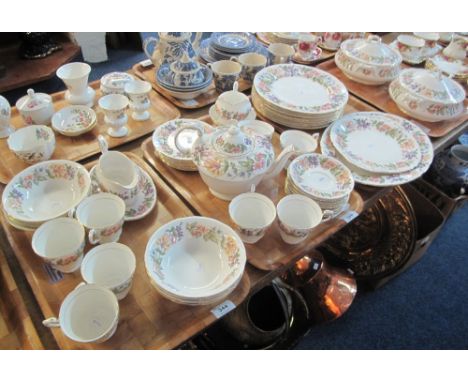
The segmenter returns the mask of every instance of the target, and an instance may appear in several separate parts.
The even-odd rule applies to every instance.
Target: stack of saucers
[[[252,102],[256,110],[263,116],[270,120],[291,128],[306,129],[319,129],[327,126],[341,116],[348,99],[348,92],[344,84],[335,77],[324,71],[313,67],[294,64],[280,64],[267,67],[258,72],[255,77],[252,89]]]
[[[202,217],[188,217],[174,220],[159,228],[151,237],[146,248],[145,257],[145,263],[147,272],[153,285],[162,296],[174,302],[187,305],[205,305],[214,303],[222,300],[234,290],[242,278],[246,261],[246,251],[243,243],[235,231],[225,224],[213,219]]]
[[[359,112],[346,115],[328,127],[322,135],[320,144],[322,154],[338,159],[350,169],[356,182],[365,185],[384,187],[393,186],[409,182],[419,177],[427,171],[433,159],[433,149],[429,137],[415,124],[405,119],[391,114],[376,112]]]
[[[213,62],[223,60],[228,60],[234,56],[238,56],[243,53],[254,52],[262,54],[268,57],[268,52],[265,46],[256,41],[255,37],[252,34],[244,32],[218,32],[212,34],[211,37],[201,42],[200,47],[200,57],[207,62]]]
[[[322,210],[331,210],[335,215],[341,212],[347,204],[350,195],[354,187],[354,180],[349,169],[336,159],[323,155],[315,153],[308,153],[300,156],[293,160],[288,169],[288,173],[285,186],[285,193],[290,194],[296,193],[309,197],[318,203]]]

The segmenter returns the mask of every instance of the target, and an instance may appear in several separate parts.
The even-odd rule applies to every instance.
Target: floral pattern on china
[[[54,266],[66,266],[75,262],[81,256],[82,256],[85,245],[85,241],[83,241],[79,248],[75,251],[69,255],[67,255],[57,258],[45,258],[45,260],[49,263]]]
[[[370,36],[366,39],[350,39],[342,43],[341,49],[346,51],[352,57],[360,60],[365,63],[374,64],[384,64],[397,65],[401,63],[401,57],[389,47],[381,43],[380,37],[376,36]]]
[[[215,104],[215,109],[216,111],[223,119],[228,120],[232,120],[241,121],[247,119],[247,118],[251,112],[251,110],[250,110],[246,112],[236,111],[229,112],[229,111],[223,109],[219,104]]]
[[[258,72],[254,80],[255,90],[259,96],[281,108],[302,113],[322,113],[331,112],[343,108],[348,99],[348,92],[346,88],[338,79],[324,71],[316,68],[302,65],[292,64],[280,64],[267,67]]]
[[[324,155],[313,153],[308,154],[304,154],[296,158],[291,164],[288,170],[288,174],[296,185],[302,190],[315,197],[325,199],[332,199],[341,198],[350,194],[354,187],[354,181],[350,171],[340,162],[334,159]]]
[[[399,126],[394,124],[390,124],[383,118],[372,118],[363,113],[360,117],[354,118],[345,117],[339,120],[339,123],[333,123],[331,130],[331,140],[336,148],[348,161],[357,166],[368,171],[386,173],[391,173],[408,171],[414,168],[419,164],[421,157],[421,153],[417,144],[413,137],[409,135]]]
[[[63,131],[70,131],[81,130],[88,127],[93,121],[94,116],[87,110],[79,108],[74,108],[70,110],[70,117],[66,121],[65,125],[63,127]]]

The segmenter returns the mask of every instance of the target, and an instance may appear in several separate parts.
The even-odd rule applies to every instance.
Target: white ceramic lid
[[[105,88],[115,90],[124,91],[124,88],[127,82],[131,81],[135,79],[131,74],[123,72],[112,72],[107,74],[106,74],[101,78],[100,82]]]
[[[449,78],[443,75],[439,72],[434,72],[424,69],[410,68],[402,71],[399,76],[399,81],[401,85],[411,93],[428,100],[445,104],[456,104],[464,101],[465,97],[465,92],[461,85]]]
[[[47,107],[52,103],[52,97],[45,93],[35,93],[33,89],[27,89],[27,95],[22,97],[17,101],[16,106],[18,110],[29,111],[37,110],[42,108]]]
[[[346,55],[366,64],[377,65],[399,65],[402,61],[401,55],[386,44],[382,43],[380,36],[372,35],[365,39],[350,39],[343,42],[340,48]]]

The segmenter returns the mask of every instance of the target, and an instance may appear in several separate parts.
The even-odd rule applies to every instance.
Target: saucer
[[[305,64],[305,65],[314,63],[315,61],[321,57],[322,53],[322,49],[318,47],[316,47],[311,55],[306,58],[304,58],[296,51],[292,58],[293,61],[300,64]]]
[[[216,110],[216,105],[212,105],[209,110],[209,115],[212,120],[215,124],[215,125],[220,126],[227,124],[228,120],[223,119],[218,113]],[[245,119],[239,120],[238,122],[250,120],[255,120],[256,118],[256,113],[253,107],[252,108],[248,115]]]
[[[139,176],[139,180],[137,185],[138,193],[131,205],[126,205],[125,217],[125,221],[130,221],[142,219],[152,211],[156,204],[157,198],[157,191],[153,181],[149,175],[144,170],[137,166],[140,173]],[[95,166],[89,171],[91,182],[90,195],[101,192],[101,188],[96,177]]]

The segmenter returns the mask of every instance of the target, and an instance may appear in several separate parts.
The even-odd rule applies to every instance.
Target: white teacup
[[[242,130],[246,131],[250,130],[254,132],[256,134],[264,136],[269,140],[271,141],[274,133],[274,127],[270,124],[266,122],[258,120],[245,120],[238,123]]]
[[[408,60],[419,60],[424,54],[425,40],[415,36],[409,35],[399,35],[397,38],[397,47],[399,51],[404,58]]]
[[[136,267],[136,261],[135,256],[131,249],[125,245],[118,243],[110,243],[100,245],[94,248],[87,253],[81,265],[81,274],[86,283],[91,284],[96,284],[110,289],[117,297],[120,300],[126,297],[131,288],[133,277]]]
[[[8,137],[7,142],[9,149],[20,159],[30,164],[48,160],[50,159],[55,149],[55,136],[51,128],[43,125],[31,125],[26,127],[18,129]]]
[[[132,118],[137,121],[141,121],[146,120],[150,118],[150,114],[148,111],[151,105],[149,97],[149,92],[150,94],[152,88],[150,83],[146,81],[136,80],[126,82],[124,89],[126,93],[130,100],[130,106],[133,111]]]
[[[109,193],[98,193],[84,199],[78,206],[76,210],[76,216],[79,222],[84,226],[89,229],[88,239],[91,244],[99,244],[115,242],[119,240],[124,222],[125,210],[125,202],[119,197]]]
[[[243,93],[238,91],[238,83],[235,82],[233,90],[222,93],[218,98],[215,104],[210,109],[210,116],[215,124],[219,125],[223,125],[232,120],[240,121],[248,119],[255,119],[256,114],[251,105],[249,98]]]
[[[413,35],[424,40],[425,42],[425,46],[430,49],[434,48],[436,46],[437,42],[440,38],[440,36],[438,32],[414,32]]]
[[[255,75],[262,69],[267,65],[267,58],[263,55],[255,52],[246,53],[242,54],[237,57],[233,57],[230,59],[236,61],[242,65],[241,78],[249,82],[253,82]]]
[[[119,306],[117,298],[113,292],[107,288],[93,284],[83,284],[77,286],[64,300],[61,305],[58,319],[54,317],[49,318],[43,321],[43,325],[50,328],[59,327],[66,336],[74,341],[84,343],[100,343],[105,341],[112,337],[117,328],[119,317]]]
[[[281,133],[280,138],[280,144],[282,149],[283,149],[291,145],[293,145],[296,152],[290,157],[289,163],[300,155],[307,153],[313,152],[317,149],[318,143],[319,133],[309,134],[303,131],[295,130],[288,130]]]
[[[126,96],[119,94],[109,94],[100,98],[98,102],[100,107],[105,113],[105,123],[110,126],[107,131],[108,134],[113,137],[122,137],[127,136],[129,131],[126,125],[128,118],[126,114],[126,110],[129,104],[129,100]]]
[[[305,240],[313,229],[324,220],[325,221],[330,219],[332,215],[332,211],[325,211],[323,214],[319,205],[311,199],[305,196],[297,194],[293,194],[284,197],[280,200],[277,206],[277,213],[279,222],[280,234],[283,240],[289,244],[297,244]]]
[[[51,220],[41,225],[34,233],[32,239],[32,247],[35,253],[54,268],[65,273],[70,273],[79,268],[83,257],[83,252],[85,244],[85,231],[83,227],[77,220],[63,217]]]
[[[291,62],[293,56],[295,52],[294,48],[290,45],[283,43],[272,43],[268,48],[270,56],[270,64],[282,64]]]
[[[78,62],[74,62],[63,65],[57,70],[56,75],[64,82],[68,89],[65,95],[66,100],[73,105],[85,105],[91,108],[94,104],[95,90],[88,86],[88,79],[91,68],[89,64]]]
[[[276,211],[274,203],[267,197],[261,194],[253,192],[239,194],[229,203],[229,213],[232,220],[235,224],[238,232],[242,240],[246,243],[253,244],[260,240],[264,235],[266,231],[271,225],[275,219],[276,215]]]

